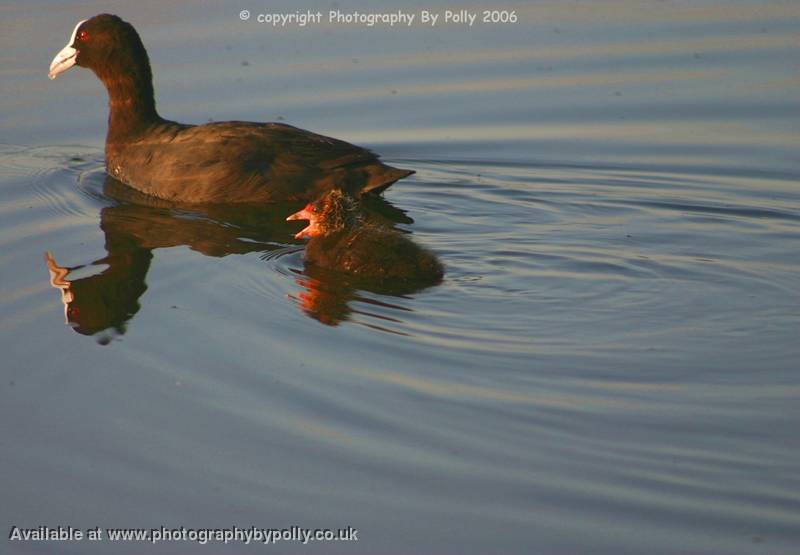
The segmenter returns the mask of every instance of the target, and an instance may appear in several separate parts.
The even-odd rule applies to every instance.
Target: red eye
[[[77,38],[82,41],[87,39],[89,35],[87,31],[83,30],[81,31],[80,31]]]

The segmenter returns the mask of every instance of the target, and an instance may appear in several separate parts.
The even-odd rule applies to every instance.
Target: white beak
[[[58,74],[70,68],[75,64],[78,51],[70,45],[67,45],[55,56],[50,65],[48,76],[51,80],[56,78]]]
[[[76,58],[79,52],[72,45],[74,44],[77,31],[81,24],[87,20],[81,20],[75,27],[69,41],[65,47],[55,56],[50,65],[48,77],[52,80],[59,74],[73,66],[76,62]]]

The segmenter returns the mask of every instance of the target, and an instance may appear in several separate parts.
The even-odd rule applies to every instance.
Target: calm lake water
[[[4,2],[0,7],[0,346],[3,356],[0,390],[0,523],[7,538],[13,527],[357,528],[358,542],[242,544],[55,542],[5,541],[3,553],[289,553],[795,554],[800,547],[800,14],[799,2],[606,1],[549,3],[323,2]],[[365,290],[305,270],[297,223],[282,222],[297,206],[195,210],[134,199],[104,174],[105,91],[89,71],[76,67],[50,83],[46,69],[79,20],[103,11],[116,12],[137,27],[150,53],[160,114],[187,123],[232,119],[286,122],[373,148],[389,163],[418,171],[386,192],[383,211],[406,212],[398,227],[438,254],[447,269],[443,283],[405,296]],[[260,13],[310,11],[441,13],[450,8],[477,12],[475,25],[366,26],[329,23],[279,28],[257,22]],[[518,23],[482,24],[482,9],[515,10]]]

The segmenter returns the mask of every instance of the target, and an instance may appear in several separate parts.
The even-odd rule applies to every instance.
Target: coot
[[[157,112],[148,56],[139,36],[132,26],[115,15],[102,14],[77,23],[67,44],[53,59],[48,76],[52,79],[74,65],[90,68],[106,87],[109,98],[109,120],[105,152],[108,173],[129,186],[149,195],[172,201],[194,203],[234,203],[313,199],[335,186],[353,194],[378,193],[396,181],[414,172],[382,164],[374,153],[343,141],[320,135],[285,124],[234,121],[189,125],[163,119]]]
[[[295,238],[310,237],[305,249],[305,261],[315,266],[347,273],[374,281],[393,282],[398,284],[411,283],[418,285],[429,285],[440,281],[444,273],[442,265],[434,254],[416,244],[407,236],[395,230],[367,222],[362,216],[358,201],[348,194],[338,189],[332,189],[317,200],[308,204],[301,210],[289,216],[286,220],[309,220],[309,225],[296,234]]]

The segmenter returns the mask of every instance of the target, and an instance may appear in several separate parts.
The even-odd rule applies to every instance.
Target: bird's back
[[[366,192],[379,192],[414,171],[394,168],[384,164],[370,151],[343,141],[312,133],[286,124],[231,121],[192,126],[161,120],[129,137],[109,137],[106,144],[106,157],[109,174],[144,193],[173,201],[195,203],[236,203],[312,199],[335,186],[358,196]]]

